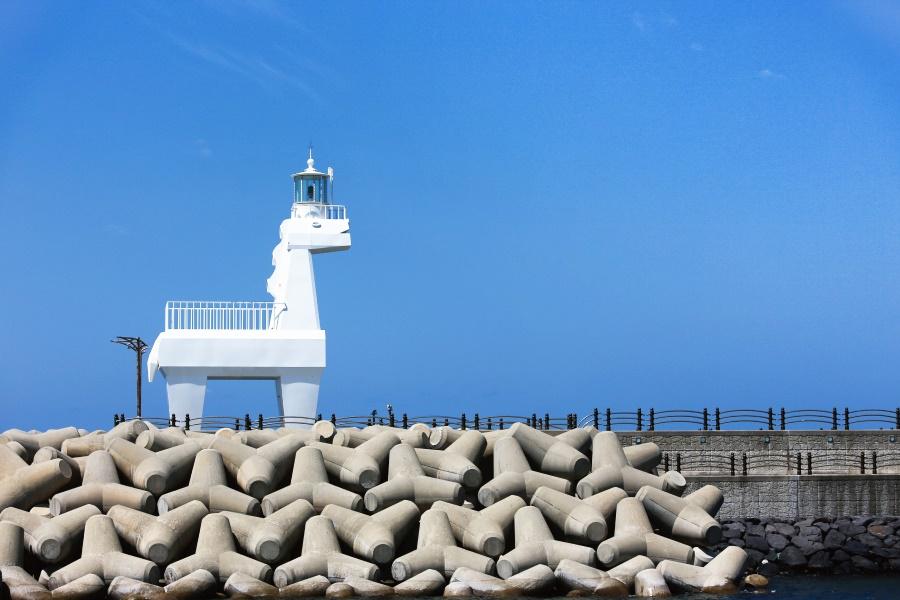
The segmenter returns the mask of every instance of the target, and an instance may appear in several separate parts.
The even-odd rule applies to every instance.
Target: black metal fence
[[[407,428],[417,423],[423,423],[432,427],[444,426],[485,431],[507,428],[520,421],[541,430],[562,430],[591,425],[602,430],[648,431],[667,430],[696,430],[707,431],[756,429],[761,430],[819,430],[886,429],[900,430],[900,409],[834,409],[743,409],[659,410],[638,408],[632,411],[595,408],[586,414],[570,413],[562,417],[551,417],[549,413],[525,415],[499,415],[483,416],[478,413],[454,415],[429,415],[411,416],[406,413],[397,414],[391,409],[381,415],[374,411],[367,415],[337,417],[334,413],[327,417],[338,427],[363,427],[376,424]],[[315,420],[309,417],[249,415],[241,416],[211,416],[171,415],[167,417],[142,417],[159,426],[182,426],[188,429],[201,427],[205,430],[224,428],[245,429],[258,429],[296,424],[310,424],[324,417],[320,413]],[[114,415],[114,425],[128,418],[123,413]]]
[[[855,452],[851,450],[835,452],[784,452],[766,453],[736,452],[698,455],[686,452],[664,452],[661,466],[666,470],[698,474],[729,474],[733,476],[744,476],[760,474],[783,474],[806,475],[841,474],[879,474],[879,468],[897,473],[900,462],[900,454],[894,452],[884,455],[875,450]]]

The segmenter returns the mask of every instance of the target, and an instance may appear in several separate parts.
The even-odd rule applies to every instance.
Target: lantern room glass
[[[328,203],[327,176],[323,175],[301,175],[295,179],[295,202],[300,203]]]

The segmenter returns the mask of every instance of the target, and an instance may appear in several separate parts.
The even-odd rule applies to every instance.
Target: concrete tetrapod
[[[272,563],[280,560],[298,543],[306,521],[317,513],[308,501],[300,499],[263,518],[234,512],[221,512],[227,518],[238,544],[249,556],[265,562]]]
[[[661,476],[655,475],[631,466],[628,461],[616,434],[610,431],[598,432],[592,439],[592,471],[580,480],[576,487],[577,497],[584,498],[613,487],[620,487],[630,494],[634,494],[643,486],[647,485],[680,495],[686,487],[686,481],[682,475],[675,471],[669,471]]]
[[[122,438],[114,438],[107,443],[107,448],[119,472],[125,475],[133,486],[148,491],[157,496],[177,487],[187,479],[195,456],[201,449],[198,444],[190,442],[155,453]]]
[[[107,590],[106,596],[111,600],[125,600],[129,599],[152,600],[163,600],[164,592],[162,587],[154,583],[150,583],[123,576],[118,576],[113,579]]]
[[[25,432],[18,429],[10,429],[5,431],[2,435],[9,440],[17,442],[26,449],[27,453],[30,458],[42,447],[51,447],[57,450],[60,450],[65,440],[72,438],[77,438],[81,435],[75,427],[65,427],[67,428],[51,429],[43,432],[35,433]]]
[[[82,479],[84,472],[86,461],[86,457],[73,458],[50,446],[44,446],[35,453],[32,460],[32,464],[47,462],[55,459],[59,459],[67,463],[72,469],[73,473],[73,477],[70,484]]]
[[[556,567],[554,573],[558,581],[564,586],[570,589],[584,591],[596,596],[615,597],[628,596],[628,588],[619,580],[611,577],[608,573],[588,565],[564,558]]]
[[[168,596],[173,597],[179,600],[187,600],[191,598],[208,598],[214,596],[218,586],[218,582],[215,576],[207,570],[203,569],[199,569],[182,578],[165,586],[164,591]]]
[[[516,511],[525,506],[525,502],[518,496],[510,496],[480,511],[469,508],[441,502],[433,504],[432,510],[440,510],[447,514],[455,538],[463,548],[495,558],[502,554],[506,547],[506,534],[513,522]]]
[[[112,519],[105,515],[96,515],[89,518],[85,527],[81,558],[53,572],[49,577],[48,588],[54,589],[73,581],[85,575],[92,573],[101,577],[108,583],[120,575],[146,582],[157,582],[160,577],[159,567],[151,561],[123,553]]]
[[[257,560],[238,553],[228,519],[219,513],[206,515],[201,522],[195,554],[188,556],[169,565],[164,572],[166,582],[172,583],[199,569],[207,570],[223,584],[232,574],[240,572],[264,581],[270,581],[272,572],[271,567]]]
[[[490,597],[495,596],[516,596],[520,593],[518,588],[511,584],[497,577],[464,567],[460,567],[453,574],[450,579],[450,583],[448,589],[455,584],[461,583],[468,587],[471,594]]]
[[[516,544],[514,549],[500,556],[497,562],[497,574],[505,579],[537,564],[544,564],[555,570],[561,560],[568,559],[591,567],[595,561],[593,548],[555,540],[539,509],[532,506],[527,506],[516,511],[514,523]]]
[[[422,514],[416,549],[396,559],[391,566],[391,574],[396,581],[400,582],[428,570],[435,570],[449,578],[458,567],[466,567],[489,574],[493,572],[495,563],[493,559],[472,551],[457,547],[447,514],[441,510],[431,509]]]
[[[63,598],[66,600],[79,600],[96,599],[105,598],[107,587],[102,578],[95,574],[90,573],[53,590],[50,597],[57,598]]]
[[[367,491],[364,497],[365,506],[368,511],[376,512],[404,500],[412,500],[419,508],[426,509],[439,500],[461,505],[464,500],[464,492],[460,483],[428,477],[419,462],[414,448],[408,444],[402,443],[392,447],[389,454],[388,480]]]
[[[660,464],[662,457],[662,452],[658,445],[652,442],[644,442],[644,443],[623,447],[623,451],[629,464],[633,467],[643,471],[652,472]]]
[[[742,548],[735,546],[728,546],[705,566],[701,567],[667,560],[660,563],[657,568],[669,585],[680,590],[714,593],[731,592],[736,590],[736,581],[743,572],[747,557],[746,551]]]
[[[382,583],[363,578],[353,576],[349,576],[344,579],[343,583],[349,585],[352,589],[356,597],[380,597],[389,596],[394,595],[393,588]]]
[[[482,483],[482,473],[476,465],[483,455],[486,445],[486,440],[480,432],[470,430],[465,432],[443,450],[437,450],[430,448],[417,448],[415,452],[426,475],[439,479],[458,483],[467,488],[477,488]]]
[[[417,448],[429,447],[429,439],[430,431],[428,427],[421,423],[417,423],[408,429],[376,425],[369,426],[361,430],[356,428],[345,428],[338,430],[332,442],[335,445],[355,448],[385,431],[395,434],[401,442]]]
[[[135,444],[140,447],[156,452],[177,446],[182,444],[189,439],[184,430],[179,427],[169,427],[164,429],[160,429],[152,428],[140,433],[135,440]]]
[[[211,512],[229,511],[255,515],[261,514],[260,502],[251,496],[229,487],[223,459],[217,450],[205,449],[198,452],[194,461],[189,482],[186,487],[174,490],[161,496],[157,502],[158,513],[162,514],[195,500],[202,502]]]
[[[153,495],[147,491],[120,484],[115,464],[110,453],[102,450],[94,452],[86,458],[86,464],[81,486],[56,493],[49,501],[50,512],[56,516],[86,505],[91,505],[106,513],[112,506],[120,505],[145,512],[153,512]]]
[[[394,586],[394,594],[401,596],[409,596],[424,597],[435,596],[439,594],[446,584],[445,576],[435,569],[430,569],[424,571]]]
[[[587,475],[590,470],[591,464],[586,456],[566,443],[558,441],[552,436],[532,428],[522,423],[516,423],[510,429],[510,436],[518,442],[530,460],[540,472],[565,478],[580,479]]]
[[[85,436],[66,439],[61,446],[61,451],[71,457],[89,456],[93,452],[106,449],[111,439],[120,438],[132,442],[137,439],[138,435],[149,428],[142,420],[129,420],[119,424],[107,432],[99,431]]]
[[[607,571],[607,573],[610,577],[619,581],[629,590],[633,587],[635,576],[641,571],[655,568],[654,562],[646,556],[639,555],[632,558]]]
[[[138,551],[138,554],[158,564],[166,564],[177,558],[196,536],[202,519],[209,513],[206,506],[195,500],[159,516],[154,516],[123,506],[114,506],[108,513],[119,535]]]
[[[572,488],[571,482],[566,479],[532,470],[519,442],[511,437],[504,437],[497,440],[494,446],[493,458],[494,478],[483,485],[478,492],[478,501],[485,506],[489,506],[502,499],[512,495],[521,497],[528,501],[539,487],[544,486],[569,494]],[[561,445],[575,452],[570,446]]]
[[[320,449],[311,447],[301,447],[295,454],[294,462],[290,485],[273,492],[264,497],[261,502],[263,514],[269,515],[295,501],[301,499],[309,501],[318,512],[330,504],[334,504],[356,511],[361,511],[364,505],[361,495],[329,483],[324,459]]]
[[[663,576],[657,569],[647,569],[636,574],[634,584],[634,594],[639,597],[662,598],[667,598],[671,596],[671,592],[668,587]]]
[[[280,595],[288,598],[317,597],[323,596],[331,583],[326,576],[318,575],[291,584],[279,590]]]
[[[231,575],[226,581],[224,585],[224,591],[226,595],[230,597],[269,598],[279,596],[279,589],[270,584],[240,572]]]
[[[567,538],[574,538],[580,542],[593,543],[599,542],[607,536],[607,524],[603,514],[593,505],[548,487],[542,486],[536,490],[529,504],[538,508],[546,520],[560,529]]]
[[[618,502],[616,510],[615,532],[614,536],[600,543],[597,549],[597,558],[602,566],[613,567],[639,555],[646,556],[655,563],[668,559],[689,563],[693,561],[693,550],[690,546],[654,533],[646,512],[641,502],[635,498],[624,498]]]
[[[6,445],[0,445],[0,510],[10,507],[16,507],[25,510],[48,499],[57,491],[69,483],[73,476],[73,471],[69,464],[58,459],[40,463],[29,465]]]
[[[209,447],[219,452],[229,473],[233,476],[240,488],[249,495],[259,500],[276,489],[285,477],[295,453],[304,443],[302,437],[293,435],[282,437],[257,449],[218,436]]]
[[[9,588],[10,597],[14,600],[47,600],[50,596],[47,589],[31,576],[22,566],[24,562],[24,533],[22,528],[12,523],[0,522],[0,587],[4,584]]]
[[[390,431],[383,431],[359,446],[351,449],[346,447],[318,442],[310,443],[310,447],[319,449],[323,456],[328,475],[344,484],[358,490],[366,490],[376,486],[380,482],[382,465],[386,460],[391,448],[401,442],[396,434]]]
[[[685,541],[705,546],[716,544],[721,538],[722,532],[718,522],[698,504],[649,486],[643,486],[635,496],[643,505],[651,520],[665,533]]]
[[[397,545],[405,536],[412,525],[420,515],[419,509],[410,500],[404,500],[372,515],[367,515],[334,505],[329,505],[323,510],[322,515],[332,520],[337,536],[343,543],[352,548],[356,555],[378,564],[387,564],[395,558]]]
[[[339,581],[350,575],[374,580],[378,575],[378,568],[370,563],[342,553],[333,522],[325,516],[314,516],[306,522],[300,556],[276,568],[274,572],[274,582],[277,587],[283,588],[293,583],[317,576],[327,577],[331,581]]]
[[[510,577],[505,580],[507,584],[511,585],[524,594],[529,595],[537,595],[547,590],[556,584],[556,577],[553,570],[546,565],[540,564],[524,570]]]
[[[65,559],[71,552],[73,543],[82,535],[86,523],[89,518],[100,513],[99,509],[93,506],[84,506],[64,515],[51,518],[44,517],[12,507],[3,510],[0,514],[0,520],[13,523],[23,528],[25,543],[30,552],[44,562],[55,563]]]

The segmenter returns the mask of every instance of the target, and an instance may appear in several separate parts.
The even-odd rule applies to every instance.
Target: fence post
[[[636,426],[636,430],[638,431],[642,431],[643,425],[642,413],[642,409],[638,408],[636,412],[636,420],[637,418]]]
[[[404,412],[402,416],[402,426],[404,429],[408,429],[408,418],[407,413]]]
[[[186,430],[190,430],[190,417],[189,413],[185,413],[185,425],[184,429]]]
[[[263,429],[263,417],[262,413],[258,413],[258,429],[261,430]]]
[[[533,428],[537,428],[537,417],[536,413],[533,413],[531,419],[531,427]]]
[[[708,430],[708,423],[709,417],[708,410],[705,406],[703,409],[703,430],[706,431]]]
[[[544,418],[544,430],[549,430],[550,428],[550,418],[548,413],[545,413]]]
[[[721,429],[721,418],[720,411],[719,407],[715,407],[715,430],[718,431]]]
[[[769,406],[768,413],[768,429],[770,430],[774,430],[774,414],[773,409]]]
[[[466,417],[465,413],[461,413],[460,425],[460,429],[462,430],[466,430]]]
[[[252,422],[249,413],[245,413],[244,424],[245,422],[245,430],[249,430],[248,431],[252,429]]]
[[[389,426],[392,428],[396,427],[395,426],[395,417],[392,406],[390,407],[388,411]]]
[[[445,418],[444,421],[444,426],[449,426],[449,418]]]
[[[593,424],[595,428],[599,430],[599,412],[598,408],[593,408]],[[897,419],[898,425],[897,429],[900,429],[900,407],[897,410]]]
[[[611,412],[612,412],[610,408],[606,408],[606,431],[611,431],[611,424],[612,419],[611,416]]]
[[[863,451],[861,452],[860,453],[860,472],[861,474],[865,474],[866,470],[866,465],[865,452]]]
[[[735,465],[735,453],[731,451],[730,456],[730,472],[731,476],[734,476],[736,472]]]
[[[648,431],[655,431],[655,412],[654,408],[650,408],[649,411],[649,426]]]
[[[578,418],[577,413],[572,413],[572,424],[571,429],[573,429],[577,428],[578,424]]]
[[[894,429],[900,429],[900,408],[897,408],[895,412],[895,425]]]
[[[487,429],[488,431],[492,430],[492,418],[490,417],[488,417],[487,422]]]
[[[807,474],[810,475],[812,474],[812,454],[811,452],[807,452]]]
[[[322,415],[323,414],[319,413],[317,415],[316,421],[322,421]]]
[[[780,410],[780,428],[783,432],[786,428],[786,410],[783,406]]]
[[[240,431],[241,421],[239,418],[235,418],[234,430],[236,431]]]
[[[480,417],[479,413],[475,412],[473,422],[473,427],[476,431],[480,430]]]
[[[873,475],[878,473],[877,466],[877,451],[873,450],[872,453],[872,471]]]
[[[119,420],[118,415],[117,413],[114,413],[114,417],[113,422],[115,427],[116,426],[119,424]]]
[[[749,475],[748,474],[748,458],[746,452],[742,452],[742,474],[745,476]]]
[[[501,417],[499,420],[499,424],[498,426],[500,430],[503,430],[504,428],[504,419]]]
[[[336,425],[336,417],[335,413],[332,413],[331,416],[331,423],[334,425]]]
[[[170,423],[171,427],[175,427],[177,426],[176,415],[173,413],[172,412],[170,419]]]
[[[802,459],[801,452],[797,452],[796,457],[796,465],[797,475],[802,475]]]
[[[850,430],[850,413],[849,408],[845,407],[844,412],[844,429],[846,430]]]
[[[838,430],[838,411],[836,407],[832,409],[832,430],[835,430],[834,431]]]
[[[436,428],[437,426],[437,422],[436,418],[433,418],[432,421],[432,428]]]
[[[665,453],[664,454],[664,471],[669,471],[670,469],[669,453],[667,452]]]
[[[676,456],[676,471],[680,473],[681,471],[681,453],[677,451]]]

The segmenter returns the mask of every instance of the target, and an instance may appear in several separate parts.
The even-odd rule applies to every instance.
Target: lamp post
[[[118,336],[110,342],[127,347],[136,353],[137,362],[136,369],[136,392],[137,410],[136,415],[139,419],[142,415],[142,401],[141,397],[142,383],[142,356],[148,347],[147,343],[139,337]]]

